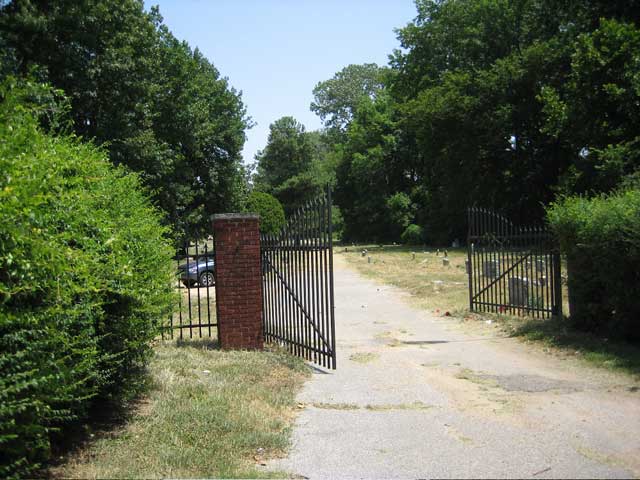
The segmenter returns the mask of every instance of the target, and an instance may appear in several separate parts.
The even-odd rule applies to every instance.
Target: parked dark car
[[[197,260],[189,261],[179,265],[178,269],[180,277],[180,281],[187,287],[189,288],[197,284],[202,287],[209,287],[215,285],[215,271],[214,273],[215,264],[214,259],[210,257],[202,257]]]

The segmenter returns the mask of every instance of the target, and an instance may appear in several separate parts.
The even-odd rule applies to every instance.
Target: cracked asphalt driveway
[[[296,422],[290,456],[271,462],[269,467],[310,478],[627,478],[640,475],[640,396],[629,376],[588,368],[577,360],[556,358],[510,338],[499,338],[491,327],[471,333],[451,317],[437,317],[411,307],[401,291],[369,281],[350,270],[337,254],[335,276],[338,370],[330,373],[317,369],[299,396],[302,409]]]

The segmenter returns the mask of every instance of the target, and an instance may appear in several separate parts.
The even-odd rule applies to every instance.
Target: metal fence
[[[217,319],[215,297],[214,250],[211,240],[204,241],[186,242],[176,255],[176,275],[175,286],[178,298],[176,307],[163,332],[163,337],[194,338],[212,338],[217,336]]]
[[[490,210],[475,207],[468,209],[468,220],[469,224],[467,270],[469,282],[469,294],[470,310],[476,311],[524,315],[542,318],[562,315],[562,300],[560,256],[553,237],[543,226],[517,226],[501,215]]]
[[[331,209],[331,193],[328,189],[326,194],[302,207],[290,217],[286,225],[278,235],[262,235],[261,243],[263,270],[263,322],[266,341],[282,345],[293,354],[328,368],[336,368],[334,304]]]

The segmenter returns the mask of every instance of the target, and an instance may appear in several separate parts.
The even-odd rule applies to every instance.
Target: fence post
[[[553,262],[554,289],[554,293],[556,304],[554,307],[554,315],[561,319],[563,315],[563,308],[562,287],[561,264],[561,254],[556,252],[552,254]]]
[[[262,318],[262,279],[260,249],[259,216],[251,214],[223,214],[214,216],[213,225],[215,236],[215,270],[217,311],[219,316],[217,320],[220,345],[222,349],[262,349],[264,340]]]

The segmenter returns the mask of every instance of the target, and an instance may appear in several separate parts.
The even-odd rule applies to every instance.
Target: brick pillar
[[[216,296],[218,317],[217,319],[220,345],[224,349],[263,349],[261,267],[259,225],[259,216],[249,214],[223,214],[214,216],[213,225],[215,236],[215,252]]]

